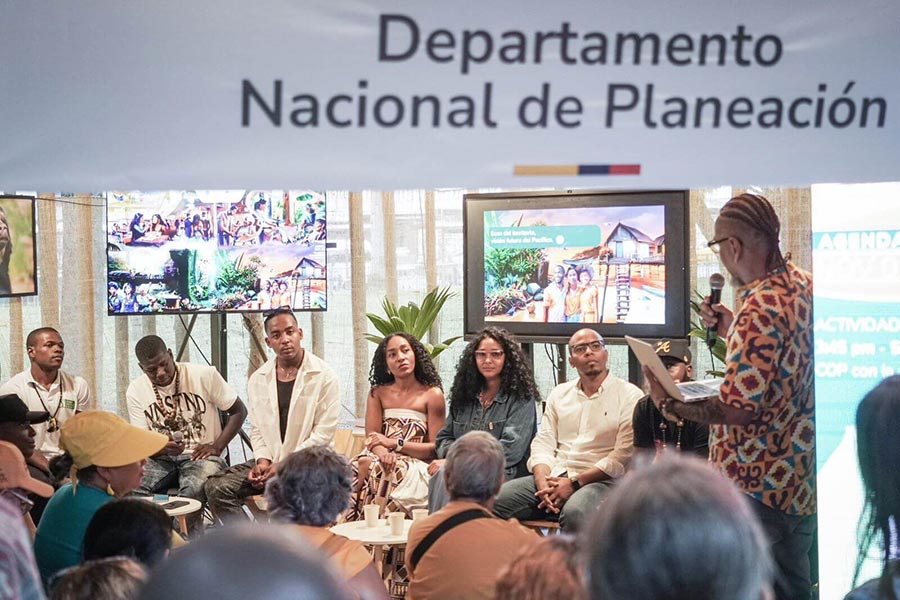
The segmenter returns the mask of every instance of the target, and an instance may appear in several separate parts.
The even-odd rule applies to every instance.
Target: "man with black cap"
[[[657,455],[664,450],[671,449],[695,453],[706,460],[709,452],[708,443],[709,431],[707,425],[681,419],[673,422],[664,418],[648,395],[638,402],[635,408],[633,417],[634,447],[640,450],[654,450]],[[688,340],[660,339],[655,344],[655,351],[672,377],[677,382],[693,381],[692,357]]]
[[[0,441],[8,442],[17,447],[26,460],[34,454],[36,447],[35,437],[36,433],[32,425],[46,422],[49,418],[49,413],[45,411],[29,411],[25,403],[15,394],[0,395]],[[34,524],[38,522],[47,502],[47,498],[35,496],[32,500],[34,504],[30,511]],[[43,470],[29,464],[28,469],[32,477],[45,484],[49,484],[49,477]]]

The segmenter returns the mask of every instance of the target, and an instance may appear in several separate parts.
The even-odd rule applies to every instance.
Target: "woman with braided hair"
[[[428,492],[428,463],[434,458],[436,435],[444,425],[445,406],[441,380],[427,351],[418,339],[408,333],[395,333],[383,338],[374,353],[369,379],[371,387],[366,410],[366,450],[352,460],[354,500],[345,520],[360,520],[364,505],[373,503],[376,497],[387,496],[384,512],[400,511],[410,513],[412,509],[424,507]]]
[[[449,418],[437,437],[436,452],[439,459],[430,465],[429,472],[433,475],[438,474],[447,452],[454,441],[473,430],[487,431],[500,441],[506,457],[505,479],[510,480],[528,474],[526,464],[529,456],[530,444],[536,433],[536,405],[541,400],[531,371],[518,341],[505,329],[487,326],[465,348],[457,364],[457,369],[450,395]],[[441,474],[429,482],[429,511],[434,513],[448,501]]]

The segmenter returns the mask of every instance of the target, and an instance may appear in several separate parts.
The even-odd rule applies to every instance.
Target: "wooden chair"
[[[542,537],[561,533],[560,524],[556,521],[534,520],[530,521],[521,521],[521,524],[536,531]]]

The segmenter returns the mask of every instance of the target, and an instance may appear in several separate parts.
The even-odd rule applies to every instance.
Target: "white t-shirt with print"
[[[132,381],[127,390],[126,395],[130,421],[132,425],[171,436],[176,431],[181,431],[185,445],[184,453],[191,454],[198,444],[212,443],[222,431],[218,410],[227,411],[232,407],[237,397],[235,390],[219,373],[214,367],[182,363],[176,363],[179,383],[177,391],[175,379],[167,386],[157,388],[162,402],[162,407],[157,401],[155,392],[148,376],[144,374]]]
[[[47,390],[35,381],[29,368],[14,376],[0,387],[0,395],[15,394],[27,405],[29,411],[46,411],[57,420],[57,431],[48,432],[48,422],[31,424],[35,432],[35,447],[48,459],[61,453],[59,446],[59,426],[78,412],[86,410],[91,406],[91,393],[88,384],[82,377],[73,375],[60,370],[54,383]]]

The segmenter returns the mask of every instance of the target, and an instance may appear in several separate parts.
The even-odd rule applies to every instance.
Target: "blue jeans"
[[[220,456],[213,456],[196,461],[191,459],[189,454],[183,454],[178,456],[160,456],[147,459],[144,475],[138,492],[146,494],[165,493],[172,487],[178,487],[178,495],[195,499],[206,505],[206,495],[204,491],[204,484],[209,477],[227,467],[227,463]],[[189,531],[193,531],[201,522],[202,513],[198,512],[188,516],[187,521]]]
[[[591,483],[583,486],[566,501],[558,516],[537,508],[540,501],[535,495],[537,490],[533,476],[526,476],[504,483],[494,505],[494,513],[503,519],[515,518],[519,520],[540,520],[559,521],[561,527],[564,531],[571,532],[577,531],[586,526],[603,501],[604,497],[611,491],[613,484],[612,480]]]

